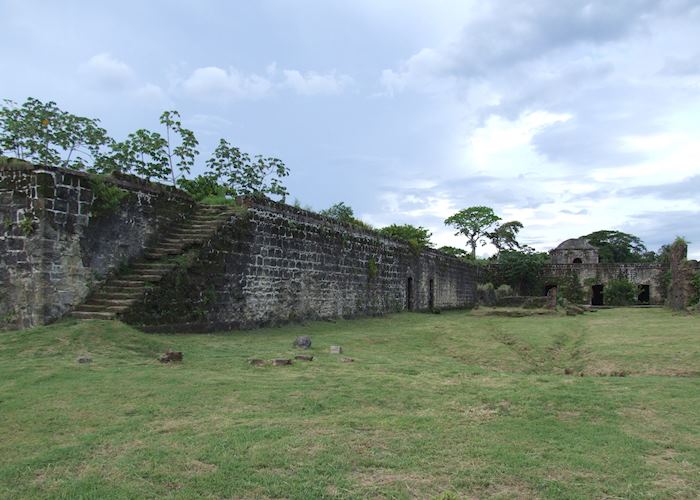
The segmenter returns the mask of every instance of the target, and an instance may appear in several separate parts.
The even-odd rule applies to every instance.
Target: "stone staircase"
[[[141,259],[132,262],[127,269],[109,278],[105,283],[92,293],[84,303],[76,307],[71,314],[72,317],[82,319],[115,319],[117,315],[127,309],[142,297],[148,287],[152,286],[177,265],[173,258],[193,246],[201,245],[211,238],[216,232],[230,217],[234,212],[234,208],[226,205],[198,205],[193,214],[189,219],[175,226],[161,236],[154,245],[146,249]]]

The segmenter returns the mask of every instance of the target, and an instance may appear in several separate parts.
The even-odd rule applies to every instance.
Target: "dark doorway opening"
[[[407,279],[406,292],[406,307],[409,311],[413,309],[412,291],[413,285],[413,279],[414,278],[410,277]]]
[[[434,307],[434,279],[430,279],[429,282],[429,308],[431,311]]]
[[[604,305],[604,285],[592,285],[592,294],[591,305]]]
[[[580,264],[582,263],[582,259],[580,258],[575,258],[573,261],[574,264]]]
[[[650,285],[639,285],[638,290],[638,294],[637,299],[640,304],[650,304]]]
[[[556,289],[558,285],[554,284],[549,284],[545,286],[544,291],[544,296],[548,296],[551,289]]]

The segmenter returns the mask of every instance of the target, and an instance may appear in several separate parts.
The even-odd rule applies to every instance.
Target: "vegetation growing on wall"
[[[122,199],[128,195],[127,191],[108,183],[100,176],[95,176],[90,179],[90,184],[93,195],[93,201],[91,207],[91,213],[95,216],[105,215],[114,212],[119,205]]]
[[[637,302],[637,286],[633,283],[625,279],[615,279],[608,282],[605,287],[604,300],[606,305],[621,306],[631,305]]]

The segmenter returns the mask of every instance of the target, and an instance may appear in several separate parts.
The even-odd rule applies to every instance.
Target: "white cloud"
[[[322,74],[312,71],[303,73],[297,70],[283,70],[284,80],[283,85],[292,89],[302,95],[330,95],[342,93],[354,81],[348,75],[339,75],[333,72]]]
[[[230,67],[228,71],[218,67],[212,66],[197,69],[183,82],[182,86],[186,93],[193,97],[210,101],[222,101],[245,99],[255,99],[263,97],[270,93],[273,86],[269,79],[255,74],[245,75]]]
[[[85,63],[80,66],[80,72],[89,79],[94,86],[109,90],[123,90],[134,85],[136,81],[136,77],[135,73],[129,65],[115,58],[108,53],[101,53],[92,57]]]
[[[264,76],[252,73],[246,74],[234,68],[224,69],[214,66],[195,69],[191,75],[182,82],[182,87],[187,94],[198,99],[213,101],[227,101],[264,98],[284,89],[290,89],[300,95],[333,95],[341,93],[353,83],[352,78],[346,75],[341,75],[334,71],[323,73],[312,71],[303,72],[293,69],[278,70],[274,61],[265,68]]]

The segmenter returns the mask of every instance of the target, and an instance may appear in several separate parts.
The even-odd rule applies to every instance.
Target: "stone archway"
[[[637,300],[639,304],[650,304],[650,285],[645,285],[643,284],[638,286],[638,291]]]

